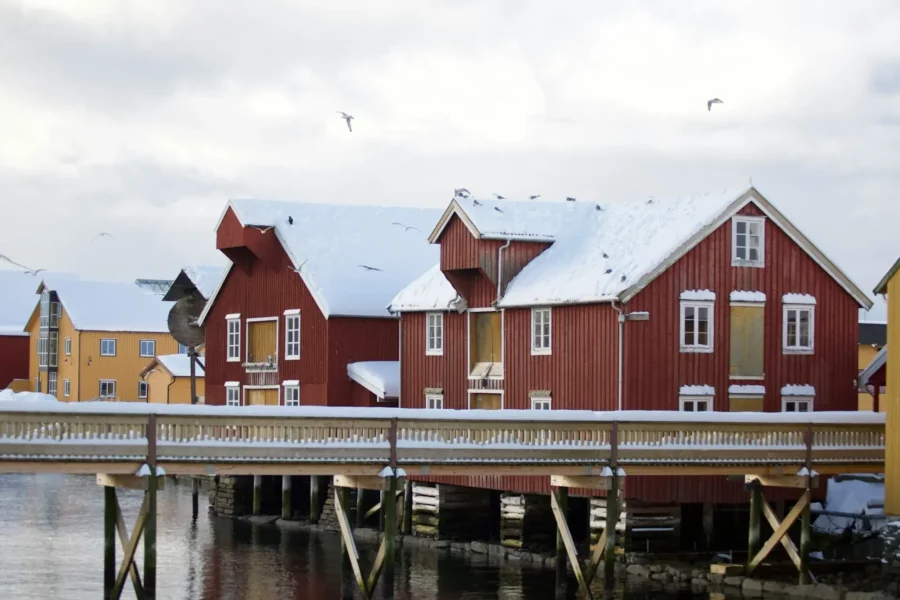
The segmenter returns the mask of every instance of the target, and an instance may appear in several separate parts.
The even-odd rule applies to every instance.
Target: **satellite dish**
[[[190,348],[195,348],[204,344],[205,340],[204,328],[197,323],[205,305],[205,301],[195,293],[191,293],[178,300],[171,309],[168,316],[168,328],[173,337],[180,343]]]

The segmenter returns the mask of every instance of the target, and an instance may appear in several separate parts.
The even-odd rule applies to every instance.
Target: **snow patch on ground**
[[[886,523],[884,515],[884,483],[851,479],[844,479],[840,481],[828,479],[825,510],[829,511],[871,516],[872,529],[880,529]],[[839,534],[848,529],[855,531],[861,531],[864,527],[864,522],[858,519],[825,515],[820,515],[813,524],[816,530],[824,533]]]
[[[59,401],[53,396],[48,394],[31,392],[24,392],[16,393],[11,390],[8,389],[0,391],[0,401],[5,402],[20,402],[25,403],[29,406],[33,406],[33,403],[50,403],[54,408],[60,405]]]

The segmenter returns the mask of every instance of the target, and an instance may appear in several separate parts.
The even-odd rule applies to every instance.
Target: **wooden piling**
[[[808,501],[801,515],[801,532],[799,553],[800,557],[800,564],[799,568],[800,572],[799,581],[800,585],[807,585],[811,583],[809,564],[809,557],[811,546],[811,508]]]
[[[750,484],[749,528],[748,547],[748,561],[753,559],[759,551],[762,545],[760,526],[762,511],[762,487],[757,481]]]
[[[406,535],[410,535],[412,531],[413,503],[413,485],[411,481],[407,480],[404,486],[404,505],[403,514],[402,533]]]
[[[567,594],[567,581],[568,577],[567,566],[567,551],[565,546],[564,533],[557,527],[556,537],[555,574],[555,595],[557,599],[566,598]],[[567,515],[568,509],[568,487],[560,487],[557,489],[559,510],[563,516]]]
[[[366,515],[364,506],[365,494],[363,488],[356,488],[356,519],[355,521],[357,529],[363,527]]]
[[[261,515],[262,505],[262,476],[258,475],[253,475],[253,490],[252,513],[255,517]]]
[[[615,582],[616,537],[616,526],[620,516],[619,501],[619,479],[617,468],[613,467],[610,479],[610,488],[606,494],[606,517],[605,534],[604,575],[604,586],[606,590],[612,590]]]
[[[383,568],[383,582],[384,598],[394,598],[395,568],[395,540],[397,531],[396,516],[398,477],[390,477],[385,479],[385,489],[383,495],[384,500],[381,511],[384,516],[384,531],[385,553]]]
[[[200,481],[195,475],[192,480],[192,517],[195,521],[198,517],[199,511],[199,501]]]
[[[104,598],[110,598],[115,583],[116,575],[116,522],[117,508],[116,489],[113,487],[104,487]]]
[[[310,478],[310,498],[309,519],[311,524],[318,524],[321,514],[320,490],[319,483],[319,476],[313,475]]]
[[[144,597],[149,600],[155,599],[156,590],[157,561],[156,548],[157,512],[157,478],[155,465],[150,465],[150,475],[147,485],[147,511],[146,523],[143,534],[144,538]]]
[[[292,477],[289,475],[282,475],[282,491],[281,518],[284,520],[289,520],[293,518],[292,505]]]

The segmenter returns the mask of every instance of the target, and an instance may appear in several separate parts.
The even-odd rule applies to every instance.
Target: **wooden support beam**
[[[759,552],[755,556],[751,558],[747,566],[746,572],[748,576],[756,569],[788,532],[790,528],[796,521],[807,506],[809,502],[809,493],[806,492],[786,517],[784,521],[778,526]]]
[[[358,589],[365,600],[370,600],[370,596],[367,583],[362,572],[359,561],[359,554],[355,542],[347,513],[347,499],[348,494],[344,493],[350,488],[341,488],[335,487],[334,502],[335,510],[340,528],[345,551],[350,563]]]
[[[395,579],[395,543],[397,532],[396,512],[399,480],[395,477],[390,477],[385,480],[384,498],[386,503],[382,511],[384,518],[384,535],[383,539],[385,550],[383,562],[385,596],[392,599]],[[371,595],[374,591],[374,584],[369,590]],[[377,574],[374,579],[377,584]]]
[[[371,515],[364,512],[365,489],[360,488],[356,488],[356,520],[355,527],[358,529],[363,527],[365,519]]]
[[[118,510],[115,487],[106,487],[104,490],[104,598],[110,598],[115,585],[116,569],[115,571],[116,551],[115,539],[116,517]]]
[[[116,527],[121,545],[123,549],[127,546],[129,539],[127,528],[120,508],[116,501]],[[145,597],[140,575],[136,563],[132,562],[129,572],[137,600],[141,600]]]
[[[121,488],[145,491],[148,491],[148,485],[149,477],[140,477],[135,475],[109,474],[97,474],[96,479],[97,485],[106,487]],[[157,490],[164,489],[165,483],[165,477],[157,477]]]
[[[809,558],[811,546],[811,509],[809,499],[809,491],[805,494],[806,500],[805,505],[802,511],[800,548],[799,581],[799,585],[807,585],[813,582],[813,577],[809,568]]]
[[[749,484],[753,482],[757,482],[764,487],[782,487],[800,489],[806,489],[810,487],[814,489],[818,487],[819,481],[818,476],[810,478],[806,476],[798,475],[745,475],[745,483]]]
[[[364,520],[369,518],[380,511],[382,507],[382,503],[380,502],[374,506],[369,509],[364,515]],[[396,498],[398,498],[405,493],[403,490],[399,490],[396,494]]]
[[[120,598],[125,579],[133,563],[138,544],[144,532],[148,517],[149,508],[148,495],[145,494],[145,498],[137,517],[135,524],[135,528],[127,544],[123,549],[123,559],[118,572],[111,592],[109,598],[116,600]],[[146,563],[145,565],[145,576],[146,574]]]
[[[562,532],[557,525],[556,532],[555,565],[555,595],[557,599],[563,598],[567,598],[567,584],[568,574],[566,566],[566,550]],[[568,499],[568,488],[559,488],[555,497],[555,502],[558,510],[562,515],[567,527]],[[553,506],[554,499],[554,495],[551,493],[551,506]],[[556,518],[556,511],[554,511],[554,518]]]
[[[788,555],[791,559],[798,571],[802,570],[802,563],[801,558],[794,543],[787,534],[780,540]],[[780,525],[778,519],[768,502],[763,498],[761,504],[762,513],[774,532]]]
[[[200,481],[197,477],[193,477],[192,482],[192,517],[194,521],[198,518],[199,508],[199,503]]]
[[[579,476],[557,475],[551,475],[551,487],[579,488],[601,490],[609,490],[611,483],[611,477],[593,476]]]
[[[402,524],[402,533],[408,535],[412,533],[413,499],[412,482],[407,480],[404,485],[404,503]]]
[[[339,475],[334,475],[334,487],[352,488],[379,491],[384,489],[384,478],[377,475],[350,475],[343,474]]]
[[[291,520],[293,517],[292,502],[292,477],[289,475],[282,475],[281,519],[285,520]]]
[[[585,571],[585,581],[588,586],[592,583],[598,569],[600,563],[603,558],[606,548],[607,530],[605,527],[604,530],[600,536],[594,548],[589,562]]]
[[[156,573],[157,563],[156,542],[157,520],[157,486],[156,465],[150,464],[151,474],[149,478],[148,490],[145,494],[147,505],[146,525],[144,533],[144,585],[145,597],[149,600],[156,598]]]
[[[761,539],[760,524],[763,500],[761,484],[757,481],[751,481],[750,485],[749,527],[748,544],[748,559],[754,557],[759,551],[762,543]]]
[[[253,478],[252,513],[255,517],[261,515],[262,505],[262,475],[254,475]]]
[[[588,600],[593,600],[593,596],[591,591],[587,584],[582,571],[575,544],[568,526],[566,513],[561,508],[560,498],[562,496],[560,488],[551,488],[551,508],[557,523],[557,530],[562,539],[564,547],[574,574],[579,586],[579,589],[583,597]]]
[[[319,488],[319,475],[310,475],[310,498],[309,502],[310,508],[309,513],[310,523],[317,524],[320,518],[321,502]]]
[[[614,475],[610,478],[611,482],[611,486],[606,495],[606,525],[603,533],[607,533],[605,540],[604,573],[604,580],[607,591],[611,591],[615,580],[616,526],[620,516],[619,499],[619,478],[617,474],[617,467],[613,466]]]

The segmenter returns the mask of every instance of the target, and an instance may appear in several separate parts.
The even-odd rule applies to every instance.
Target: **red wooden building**
[[[27,322],[39,299],[37,292],[40,281],[20,271],[0,270],[0,324],[0,390],[6,389],[15,380],[22,380],[23,385],[29,381],[29,360],[31,355],[28,334],[25,330]],[[30,390],[29,386],[18,391]]]
[[[425,234],[440,215],[440,210],[242,200],[229,201],[216,227],[217,247],[230,261],[199,319],[206,329],[206,404],[378,405],[392,398],[379,397],[348,377],[348,364],[363,361],[398,361],[398,320],[386,309],[395,292],[438,259],[438,249],[429,244]]]
[[[395,296],[391,309],[401,315],[401,407],[459,409],[721,410],[756,411],[856,410],[857,309],[872,305],[868,297],[753,187],[714,195],[646,199],[631,203],[517,202],[456,197],[433,229],[430,240],[440,246],[440,262]],[[671,478],[626,477],[626,494],[649,502],[746,502],[743,486],[720,478]],[[547,492],[547,482],[532,478],[470,477],[443,482],[524,492]]]

